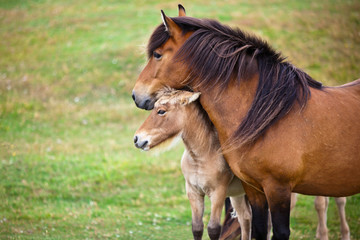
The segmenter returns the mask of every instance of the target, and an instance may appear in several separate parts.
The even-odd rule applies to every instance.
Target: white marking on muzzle
[[[147,141],[147,145],[143,148],[140,148],[145,151],[146,151],[150,150],[151,140],[151,136],[150,136],[143,132],[139,132],[141,133],[137,133],[135,136],[139,137],[138,138],[137,142],[141,142],[139,141],[143,142]]]

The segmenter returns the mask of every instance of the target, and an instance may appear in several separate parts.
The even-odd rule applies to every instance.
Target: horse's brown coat
[[[155,50],[162,54],[162,59],[158,61],[151,57],[148,64],[140,75],[134,87],[133,96],[135,101],[139,107],[151,109],[152,103],[156,100],[155,93],[166,85],[177,89],[188,87],[202,93],[200,101],[218,131],[220,143],[224,151],[224,155],[233,172],[245,183],[244,187],[252,205],[261,208],[266,208],[266,199],[270,207],[274,228],[274,239],[289,239],[289,220],[290,196],[292,191],[304,194],[333,196],[337,197],[353,195],[360,192],[360,80],[340,87],[328,87],[320,89],[309,88],[311,95],[305,105],[296,100],[286,114],[267,125],[264,132],[249,144],[244,145],[232,139],[237,131],[239,125],[247,115],[257,90],[260,75],[265,73],[258,72],[249,79],[244,81],[230,81],[225,87],[218,84],[210,87],[203,84],[199,78],[191,79],[190,85],[188,79],[193,67],[183,62],[173,60],[178,50],[196,30],[182,34],[179,26],[173,28],[175,23],[169,18],[164,16],[171,35],[167,41]],[[259,64],[261,56],[255,59]],[[260,114],[265,109],[258,109]],[[310,80],[309,85],[315,85]]]

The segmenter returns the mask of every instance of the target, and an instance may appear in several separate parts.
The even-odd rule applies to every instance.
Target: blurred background
[[[191,211],[185,192],[184,181],[180,168],[180,160],[183,149],[181,144],[169,152],[158,154],[142,152],[133,146],[133,134],[149,113],[136,108],[131,98],[131,90],[142,68],[146,63],[145,49],[148,38],[157,25],[161,23],[160,10],[164,10],[168,16],[177,16],[177,3],[183,3],[189,16],[216,19],[224,23],[254,33],[270,42],[273,47],[283,53],[296,66],[303,69],[317,80],[331,86],[345,83],[360,78],[360,2],[356,0],[310,0],[296,1],[278,0],[238,1],[185,0],[181,2],[168,1],[120,0],[91,1],[79,0],[0,0],[0,239],[191,239]],[[300,196],[297,205],[291,215],[291,239],[314,239],[317,221],[316,212],[313,205],[314,197]],[[353,239],[360,239],[360,194],[348,198],[347,217]],[[339,219],[334,201],[330,200],[328,223],[330,230],[330,239],[340,239]],[[205,224],[209,218],[209,207],[205,214]]]

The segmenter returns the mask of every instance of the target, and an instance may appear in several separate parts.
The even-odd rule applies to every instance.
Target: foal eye
[[[162,57],[162,55],[154,51],[153,54],[153,55],[156,60],[160,60]]]
[[[162,110],[158,110],[157,114],[161,116],[162,116],[167,112],[163,110]]]

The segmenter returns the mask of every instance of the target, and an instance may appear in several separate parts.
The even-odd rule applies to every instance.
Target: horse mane
[[[210,87],[219,86],[221,91],[225,89],[231,81],[235,79],[239,82],[249,79],[254,73],[259,72],[259,81],[253,102],[247,114],[240,124],[232,139],[242,145],[252,143],[257,139],[271,126],[289,112],[297,100],[301,108],[305,107],[306,103],[310,96],[310,88],[322,89],[322,85],[300,69],[287,62],[283,56],[270,47],[268,43],[257,37],[244,32],[237,28],[231,28],[214,20],[185,17],[176,17],[171,19],[182,29],[183,33],[193,32],[176,54],[173,61],[183,61],[189,68],[190,72],[186,84],[198,84],[203,87]],[[156,28],[151,37],[148,46],[148,57],[150,58],[155,50],[167,41],[170,37],[163,24]],[[253,70],[257,63],[257,70]]]

